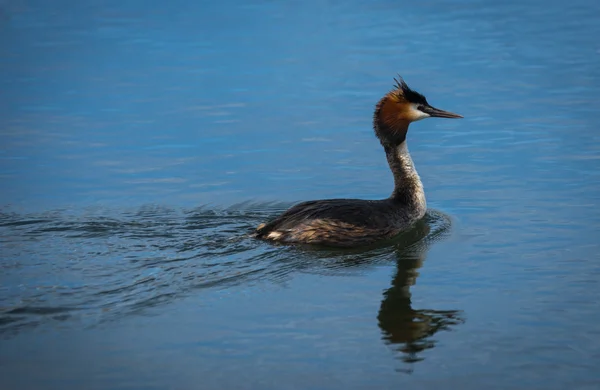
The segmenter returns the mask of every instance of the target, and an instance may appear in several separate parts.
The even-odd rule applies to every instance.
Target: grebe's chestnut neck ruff
[[[426,214],[426,202],[422,183],[413,163],[406,144],[406,137],[410,123],[430,117],[451,118],[462,118],[462,116],[432,107],[423,95],[409,88],[400,76],[394,89],[385,95],[376,105],[373,122],[374,130],[384,149],[389,165],[394,177],[394,190],[389,198],[382,200],[336,199],[303,202],[294,206],[273,221],[259,226],[256,231],[256,237],[284,243],[301,243],[334,246],[355,246],[368,244],[384,238],[390,238],[409,228]]]

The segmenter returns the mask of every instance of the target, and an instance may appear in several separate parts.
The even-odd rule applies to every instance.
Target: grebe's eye
[[[424,112],[424,106],[422,105],[418,105],[417,108],[417,110]]]

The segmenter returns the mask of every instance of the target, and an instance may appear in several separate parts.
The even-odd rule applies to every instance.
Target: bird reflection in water
[[[448,330],[453,326],[464,322],[462,311],[454,310],[415,309],[412,307],[410,287],[416,283],[420,268],[424,262],[429,245],[446,234],[449,224],[436,227],[432,220],[440,218],[434,215],[429,215],[409,232],[401,238],[396,245],[396,263],[397,269],[390,288],[384,291],[383,298],[378,315],[378,323],[383,335],[383,339],[401,353],[400,359],[407,363],[415,363],[424,359],[421,355],[423,351],[433,348],[436,342],[433,337],[439,330]],[[412,367],[400,371],[412,372]]]
[[[410,288],[415,285],[421,267],[425,261],[428,249],[432,244],[448,235],[451,223],[448,217],[434,210],[428,210],[427,214],[409,230],[392,240],[372,247],[341,250],[324,250],[310,251],[312,264],[317,257],[324,261],[319,263],[321,267],[315,272],[336,274],[343,270],[356,269],[372,265],[376,262],[388,262],[391,254],[396,264],[396,272],[389,287],[383,293],[383,297],[377,317],[383,340],[399,353],[399,359],[406,363],[408,368],[397,370],[409,373],[413,372],[413,364],[423,360],[424,351],[435,347],[436,343],[434,336],[438,331],[447,330],[465,322],[462,310],[413,309]],[[306,259],[299,258],[299,262],[306,265]]]

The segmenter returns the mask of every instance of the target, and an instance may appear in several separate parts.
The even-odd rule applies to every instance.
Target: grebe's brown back
[[[425,97],[407,86],[400,76],[394,89],[385,95],[378,103],[375,108],[373,123],[374,130],[384,149],[394,178],[394,190],[389,198],[381,200],[337,199],[308,201],[295,205],[275,219],[258,227],[255,235],[259,238],[289,244],[298,243],[348,247],[369,244],[381,239],[390,238],[407,229],[424,216],[426,209],[426,201],[422,183],[413,163],[406,144],[406,137],[409,123],[430,117],[451,118],[463,118],[460,115],[437,109],[429,105]]]

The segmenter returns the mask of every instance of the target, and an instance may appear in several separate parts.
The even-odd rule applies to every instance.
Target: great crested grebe
[[[461,118],[463,116],[432,107],[423,95],[409,88],[400,76],[396,81],[395,88],[384,96],[375,107],[373,123],[374,130],[384,149],[394,178],[394,190],[389,198],[381,200],[335,199],[308,201],[297,204],[272,221],[259,225],[254,236],[258,238],[289,244],[311,244],[347,247],[369,244],[381,239],[390,238],[407,229],[424,216],[426,211],[426,201],[422,183],[407,148],[406,136],[410,123],[429,117],[452,118]]]

